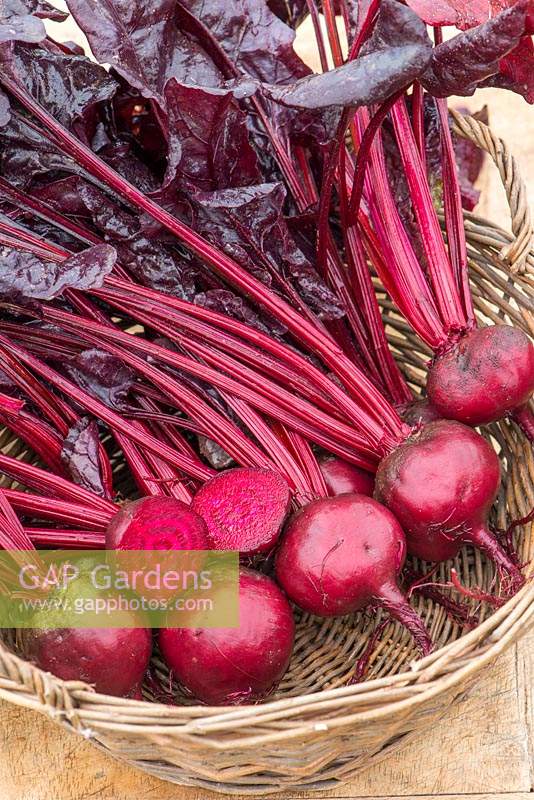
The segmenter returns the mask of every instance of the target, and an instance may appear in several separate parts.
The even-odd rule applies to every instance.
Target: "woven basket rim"
[[[13,652],[0,639],[1,699],[46,713],[83,733],[89,730],[77,715],[82,708],[92,720],[90,726],[127,733],[141,728],[148,733],[168,732],[180,736],[203,736],[206,745],[214,749],[229,749],[233,743],[227,738],[219,742],[206,734],[232,730],[237,723],[257,724],[280,716],[289,721],[292,712],[301,713],[311,707],[323,711],[346,705],[351,708],[362,706],[366,708],[318,724],[312,720],[295,721],[295,728],[238,738],[239,748],[253,747],[261,743],[281,741],[348,726],[355,722],[378,719],[407,707],[414,707],[458,684],[479,671],[515,641],[518,635],[534,625],[534,584],[532,563],[527,574],[532,577],[519,592],[473,630],[437,649],[402,672],[361,683],[327,690],[318,690],[297,696],[268,701],[256,705],[226,706],[190,705],[174,706],[140,700],[130,700],[97,693],[80,681],[64,681],[24,660]],[[511,208],[513,237],[496,224],[470,212],[464,212],[466,230],[488,239],[500,250],[503,264],[508,263],[511,273],[521,273],[530,293],[534,299],[534,250],[530,245],[533,229],[523,184],[515,161],[504,143],[493,134],[488,127],[471,117],[452,112],[455,132],[472,141],[490,153],[501,174]],[[416,686],[418,692],[402,695],[402,689]],[[397,692],[398,698],[388,700],[387,689]],[[385,700],[373,707],[372,700]],[[114,721],[104,718],[106,714],[120,721]]]

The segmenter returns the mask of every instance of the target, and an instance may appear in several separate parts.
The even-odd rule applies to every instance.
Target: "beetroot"
[[[526,404],[534,390],[534,347],[526,334],[520,330],[506,325],[500,325],[474,330],[460,340],[458,344],[438,359],[429,371],[427,389],[430,400],[443,418],[452,419],[474,426],[493,422]]]
[[[420,399],[404,405],[397,409],[402,419],[408,424],[412,426],[420,426],[439,419],[443,418],[442,416],[427,399]]]
[[[85,629],[60,628],[56,629],[31,629],[25,639],[26,656],[42,669],[51,673],[64,680],[78,680],[94,685],[97,692],[117,696],[132,696],[142,680],[149,663],[152,649],[152,638],[151,631],[145,628],[119,629]]]
[[[209,548],[208,535],[206,524],[186,503],[170,497],[146,497],[127,504],[113,517],[106,531],[106,548],[122,550],[204,550]]]
[[[327,456],[320,459],[319,465],[330,497],[348,493],[354,493],[372,496],[374,491],[374,477],[370,473],[355,466],[335,456]]]
[[[428,653],[433,645],[421,619],[410,606],[397,584],[397,578],[403,566],[406,553],[406,539],[399,524],[390,511],[371,498],[354,494],[316,500],[293,516],[287,527],[277,554],[275,567],[277,580],[292,600],[304,610],[325,617],[345,615],[375,605],[382,607],[410,631],[423,655]]]
[[[375,497],[392,511],[406,532],[409,551],[420,558],[431,561],[441,561],[455,557],[463,545],[472,544],[484,552],[496,563],[501,574],[509,579],[512,591],[519,588],[525,579],[487,527],[489,512],[500,485],[500,462],[491,445],[474,430],[457,422],[444,420],[429,423],[381,461],[377,472]]]
[[[290,505],[290,493],[288,485],[281,475],[268,469],[256,469],[240,468],[225,471],[208,480],[194,497],[192,507],[206,522],[212,547],[218,550],[239,550],[244,556],[270,552],[276,542]]]
[[[295,628],[291,607],[284,595],[272,580],[257,572],[242,567],[240,574],[239,596],[240,622],[239,628],[217,629],[164,629],[160,631],[159,640],[162,656],[176,677],[190,693],[205,704],[222,705],[256,702],[269,694],[278,683],[287,669],[293,645]]]

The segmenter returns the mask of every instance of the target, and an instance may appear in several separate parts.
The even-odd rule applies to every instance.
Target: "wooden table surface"
[[[294,793],[276,796],[282,800],[294,798],[353,798],[436,797],[445,800],[467,796],[472,800],[532,800],[534,789],[534,632],[501,657],[495,666],[483,676],[473,691],[435,728],[377,766],[364,771],[352,782],[344,787],[320,793]],[[0,800],[173,800],[200,800],[217,797],[203,790],[181,788],[147,776],[110,758],[79,737],[61,729],[43,716],[0,701]],[[530,202],[534,206],[534,112],[519,97],[484,89],[475,99],[462,99],[461,104],[475,109],[488,103],[492,128],[509,143],[518,159],[524,176],[530,183]],[[505,196],[495,171],[488,168],[483,176],[484,198],[479,212],[506,226],[508,218]]]

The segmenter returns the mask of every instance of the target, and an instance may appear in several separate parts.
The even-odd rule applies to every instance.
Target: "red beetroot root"
[[[106,531],[106,548],[124,550],[202,550],[209,549],[208,533],[206,523],[186,503],[170,497],[146,497],[127,504],[113,517]]]
[[[238,550],[243,556],[269,552],[275,545],[290,505],[290,493],[288,485],[281,475],[268,469],[237,468],[225,471],[208,480],[194,497],[192,507],[206,522],[212,547],[218,550]]]
[[[132,696],[141,684],[151,656],[152,648],[152,636],[150,630],[143,628],[121,629],[32,629],[25,638],[26,656],[42,669],[51,673],[64,680],[79,680],[94,685],[97,692],[117,696]]]
[[[506,325],[476,329],[461,339],[457,345],[436,361],[429,371],[427,390],[430,401],[443,418],[456,420],[474,426],[495,421],[525,405],[534,391],[534,347],[526,334],[520,330]]]
[[[240,623],[238,628],[218,629],[162,629],[159,635],[161,653],[176,679],[201,702],[212,705],[226,705],[255,702],[267,696],[278,683],[286,671],[293,647],[295,627],[291,608],[285,596],[272,580],[257,572],[242,567],[240,571],[239,602]]]
[[[497,566],[501,574],[509,584],[509,591],[516,591],[525,581],[517,567],[488,528],[488,515],[500,485],[500,465],[498,457],[488,442],[471,428],[454,421],[437,421],[428,424],[381,461],[377,472],[375,497],[392,511],[406,533],[408,548],[411,553],[427,561],[442,561],[455,557],[464,545],[471,544],[483,551]]]
[[[442,416],[431,404],[427,399],[421,399],[405,405],[397,409],[400,415],[405,422],[412,426],[420,426],[442,418]]]
[[[374,476],[370,473],[355,466],[335,456],[327,456],[320,459],[319,465],[330,497],[348,493],[362,494],[368,496],[372,496],[374,491]]]
[[[432,643],[421,619],[410,606],[397,584],[397,579],[405,561],[406,541],[401,527],[390,511],[371,498],[360,495],[341,495],[337,497],[314,501],[292,517],[286,529],[276,557],[276,576],[279,583],[293,601],[304,610],[323,617],[346,615],[373,605],[380,606],[409,630],[423,655],[431,651]]]

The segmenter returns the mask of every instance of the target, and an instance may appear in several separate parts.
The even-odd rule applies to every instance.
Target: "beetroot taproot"
[[[488,514],[497,494],[501,479],[499,459],[490,444],[474,430],[458,422],[442,420],[430,423],[417,432],[382,460],[377,471],[375,497],[392,511],[406,533],[409,552],[427,561],[442,561],[455,557],[463,545],[471,544],[485,553],[497,566],[501,574],[510,584],[510,590],[516,590],[525,581],[519,570],[488,528]]]
[[[335,456],[327,456],[319,459],[319,466],[325,482],[328,493],[330,497],[348,493],[354,493],[372,496],[374,491],[374,478],[372,474],[353,465],[342,459]]]
[[[493,422],[525,405],[534,391],[534,347],[528,336],[522,331],[507,325],[498,325],[474,330],[462,338],[453,348],[437,359],[429,371],[427,389],[430,401],[443,418],[452,419],[474,426]]]
[[[27,657],[43,670],[47,671],[64,680],[78,680],[93,685],[98,692],[115,696],[131,696],[141,683],[150,660],[152,649],[152,632],[145,628],[105,628],[91,629],[57,628],[55,629],[31,629],[25,637],[25,650]]]
[[[162,655],[174,676],[195,698],[209,705],[225,705],[256,702],[269,694],[282,678],[287,668],[293,646],[295,627],[291,608],[285,596],[275,583],[266,576],[242,567],[239,578],[239,628],[200,628],[162,629],[159,635],[159,643]]]
[[[373,606],[382,607],[410,631],[423,655],[429,653],[433,644],[420,617],[410,606],[397,583],[406,555],[406,540],[401,527],[391,512],[372,498],[347,494],[314,501],[298,512],[289,521],[277,553],[275,565],[276,578],[291,600],[304,610],[317,615],[327,617],[344,615]]]

